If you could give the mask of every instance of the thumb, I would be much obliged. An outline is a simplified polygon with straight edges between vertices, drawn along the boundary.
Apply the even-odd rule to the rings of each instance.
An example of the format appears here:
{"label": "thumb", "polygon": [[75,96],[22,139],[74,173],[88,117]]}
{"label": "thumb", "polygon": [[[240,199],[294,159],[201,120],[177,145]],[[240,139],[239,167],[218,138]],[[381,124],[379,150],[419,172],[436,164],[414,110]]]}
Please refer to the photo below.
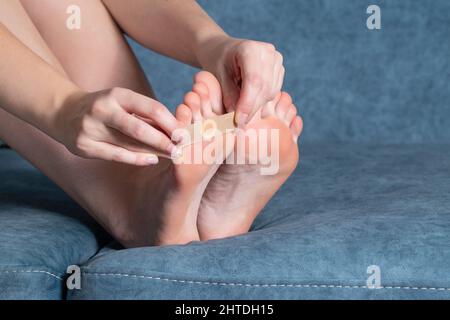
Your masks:
{"label": "thumb", "polygon": [[235,111],[236,107],[240,94],[240,85],[239,83],[235,83],[231,78],[227,77],[224,77],[226,78],[222,80],[221,85],[222,89],[223,103],[226,111],[229,112]]}
{"label": "thumb", "polygon": [[260,97],[261,87],[258,82],[250,81],[244,78],[243,81],[242,88],[240,91],[240,95],[236,104],[236,122],[239,127],[243,127],[253,116],[260,106],[258,105],[261,101]]}

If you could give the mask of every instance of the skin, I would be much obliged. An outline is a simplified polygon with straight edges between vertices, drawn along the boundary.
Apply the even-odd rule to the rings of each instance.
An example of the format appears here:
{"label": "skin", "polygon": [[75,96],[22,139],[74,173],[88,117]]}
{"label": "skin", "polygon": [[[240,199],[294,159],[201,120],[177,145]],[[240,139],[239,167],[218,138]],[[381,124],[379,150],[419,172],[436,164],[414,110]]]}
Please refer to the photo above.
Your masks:
{"label": "skin", "polygon": [[[246,132],[251,129],[279,129],[280,141],[271,141],[270,136],[263,142],[269,146],[273,143],[279,143],[279,155],[280,159],[279,170],[276,175],[261,175],[262,158],[257,158],[257,164],[249,164],[250,151],[247,144],[245,151],[245,164],[222,164],[210,181],[203,195],[198,213],[197,225],[201,241],[247,233],[255,218],[275,193],[291,174],[298,162],[298,149],[297,142],[303,127],[302,119],[297,114],[297,110],[288,94],[284,92],[262,107],[248,125],[246,130],[235,137],[236,142],[233,149],[227,158],[235,158],[240,146],[247,138]],[[185,104],[189,109],[191,121],[206,119],[218,116],[212,110],[211,106],[220,102],[221,98],[220,84],[210,72],[201,72],[196,75],[193,90],[185,96]]]}
{"label": "skin", "polygon": [[[184,243],[200,239],[197,217],[208,182],[218,169],[218,165],[199,165],[187,168],[164,159],[149,167],[149,163],[156,163],[154,155],[174,156],[174,145],[168,138],[173,130],[187,125],[189,117],[186,108],[179,109],[175,118],[156,100],[150,86],[116,23],[108,12],[115,9],[105,7],[100,1],[84,0],[76,1],[88,15],[83,18],[84,26],[92,26],[75,32],[52,25],[56,21],[63,22],[66,17],[65,8],[74,1],[58,0],[43,0],[39,2],[28,0],[18,1],[0,2],[0,56],[3,62],[0,67],[0,137],[56,183],[82,206],[120,242],[127,247]],[[182,37],[192,35],[193,30],[185,29],[187,24],[195,27],[195,21],[171,7],[173,1],[155,1],[153,9],[170,16],[180,23],[172,32]],[[230,52],[237,52],[231,45],[225,46],[225,39],[236,44],[242,41],[228,38],[202,36],[202,52],[187,52],[186,57],[200,57],[206,52],[213,53],[221,46],[228,47]],[[206,27],[195,29],[199,35],[199,30],[209,30],[212,22],[205,19]],[[198,13],[194,2],[186,1],[188,7]],[[232,150],[225,150],[221,156],[225,159]],[[199,58],[196,62],[206,66],[207,62]],[[20,81],[8,81],[16,76],[20,74]],[[226,109],[217,102],[218,111]],[[144,2],[136,1],[133,5],[138,6]],[[42,16],[42,12],[53,17]],[[125,16],[131,21],[135,17]]]}
{"label": "skin", "polygon": [[[282,87],[285,71],[283,64],[283,57],[272,44],[230,37],[207,15],[195,1],[189,0],[153,0],[150,7],[147,0],[133,0],[129,1],[115,0],[103,0],[108,9],[125,32],[130,36],[145,46],[162,54],[210,72],[216,76],[220,83],[224,93],[223,100],[226,111],[236,110],[236,122],[241,128],[245,127],[260,108],[277,96]],[[222,104],[217,104],[214,111],[218,113],[222,112]]]}
{"label": "skin", "polygon": [[[73,154],[87,158],[94,158],[117,161],[137,165],[147,165],[158,161],[150,152],[169,156],[177,150],[166,134],[156,129],[146,122],[131,115],[133,113],[151,119],[168,134],[178,127],[178,123],[172,114],[161,104],[155,100],[123,88],[118,88],[90,93],[83,91],[33,52],[21,42],[1,23],[0,28],[0,36],[1,40],[0,53],[3,62],[0,67],[0,104],[4,110],[28,123],[67,147]],[[14,2],[2,2],[3,12],[14,9]],[[19,81],[7,81],[15,76],[20,75]],[[22,94],[16,95],[19,90]]]}
{"label": "skin", "polygon": [[[195,228],[187,228],[185,233],[178,229],[180,221],[172,217],[181,210],[187,211],[181,216],[186,216],[196,186],[193,182],[189,188],[177,180],[176,171],[164,160],[156,166],[140,167],[106,161],[82,158],[73,154],[63,145],[28,123],[1,109],[0,114],[0,137],[13,148],[56,183],[84,208],[111,234],[126,247],[175,243],[183,243],[193,240],[197,237]],[[79,80],[77,84],[83,90],[90,92],[102,91],[117,85],[121,70],[130,69],[130,73],[139,75],[141,70],[135,67],[133,53],[127,49],[124,37],[103,50],[114,50],[118,45],[125,50],[120,52],[123,58],[118,61],[108,61],[102,58],[91,62],[101,70],[110,70],[111,77],[105,77],[99,72],[84,68],[76,69],[66,64],[62,65],[58,63],[58,59],[53,55],[19,3],[11,1],[9,7],[3,6],[0,12],[2,21],[9,21],[2,16],[15,17],[14,22],[6,22],[6,27],[20,37],[18,39],[36,55],[40,53],[39,60],[48,61],[50,67],[63,77],[69,78],[65,70],[72,70],[71,77],[78,79],[88,79],[86,72],[90,74],[91,80],[87,82]],[[105,34],[99,33],[93,35],[86,32],[82,41],[86,47],[93,46],[107,34],[118,32],[116,25],[109,20],[99,21],[97,16],[95,21],[104,27]],[[130,77],[130,81],[119,83],[130,90],[139,91],[147,95],[152,95],[149,91],[142,91],[151,87],[139,77]],[[86,49],[81,46],[70,53],[82,58]],[[156,190],[165,196],[155,197]],[[91,6],[97,2],[90,1]]]}

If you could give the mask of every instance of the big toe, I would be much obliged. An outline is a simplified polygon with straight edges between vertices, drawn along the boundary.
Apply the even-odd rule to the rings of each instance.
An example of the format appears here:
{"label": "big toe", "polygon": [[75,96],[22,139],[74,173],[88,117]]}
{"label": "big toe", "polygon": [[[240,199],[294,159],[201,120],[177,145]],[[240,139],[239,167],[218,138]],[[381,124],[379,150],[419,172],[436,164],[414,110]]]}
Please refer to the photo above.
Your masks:
{"label": "big toe", "polygon": [[215,76],[211,73],[206,71],[201,71],[195,75],[194,80],[195,84],[202,84],[206,86],[209,94],[209,98],[211,105],[212,111],[217,114],[223,114],[225,111],[222,101],[222,93],[221,86],[219,82]]}

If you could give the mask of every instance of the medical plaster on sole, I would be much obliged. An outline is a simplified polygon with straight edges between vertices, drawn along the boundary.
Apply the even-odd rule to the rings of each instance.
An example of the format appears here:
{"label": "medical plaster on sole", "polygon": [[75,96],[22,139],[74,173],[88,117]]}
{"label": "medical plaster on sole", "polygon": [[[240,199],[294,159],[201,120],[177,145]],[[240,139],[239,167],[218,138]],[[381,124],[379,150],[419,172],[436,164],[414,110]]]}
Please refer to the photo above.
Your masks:
{"label": "medical plaster on sole", "polygon": [[215,137],[218,134],[224,134],[229,133],[236,129],[236,126],[234,120],[235,116],[235,112],[231,112],[223,115],[204,120],[197,123],[192,124],[186,128],[189,138],[188,143],[182,143],[177,147],[183,148],[202,141],[208,141]]}

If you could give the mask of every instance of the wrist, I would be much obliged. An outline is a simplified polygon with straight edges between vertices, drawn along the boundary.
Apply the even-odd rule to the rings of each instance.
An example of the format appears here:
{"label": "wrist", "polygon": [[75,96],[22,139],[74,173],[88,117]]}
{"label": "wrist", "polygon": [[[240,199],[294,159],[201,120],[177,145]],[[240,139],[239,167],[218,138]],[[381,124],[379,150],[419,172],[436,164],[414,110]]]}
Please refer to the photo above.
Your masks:
{"label": "wrist", "polygon": [[49,136],[58,141],[61,142],[62,138],[62,133],[64,132],[64,128],[67,127],[68,115],[70,111],[74,112],[74,104],[76,104],[76,101],[86,94],[86,93],[74,85],[68,85],[68,86],[54,93],[53,99],[52,106],[46,116],[44,122],[44,130]]}
{"label": "wrist", "polygon": [[211,61],[215,61],[218,60],[217,54],[224,45],[226,43],[232,40],[233,38],[226,34],[224,31],[220,30],[221,31],[209,32],[205,34],[199,34],[196,47],[194,51],[197,62],[197,67],[202,69],[207,70],[211,67]]}

